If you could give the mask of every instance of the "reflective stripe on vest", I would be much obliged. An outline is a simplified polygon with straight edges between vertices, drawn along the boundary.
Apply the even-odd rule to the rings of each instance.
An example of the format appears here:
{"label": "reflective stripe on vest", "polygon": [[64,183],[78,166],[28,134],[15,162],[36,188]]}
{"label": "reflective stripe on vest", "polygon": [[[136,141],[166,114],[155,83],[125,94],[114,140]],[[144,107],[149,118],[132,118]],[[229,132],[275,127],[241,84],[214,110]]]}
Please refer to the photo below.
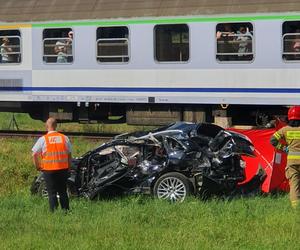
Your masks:
{"label": "reflective stripe on vest", "polygon": [[61,134],[57,132],[52,132],[44,136],[45,141],[46,145],[46,150],[47,151],[42,154],[42,170],[58,170],[67,169],[69,168],[69,164],[68,159],[69,154],[67,146],[64,135]]}
{"label": "reflective stripe on vest", "polygon": [[300,152],[288,152],[287,160],[288,159],[300,159]]}
{"label": "reflective stripe on vest", "polygon": [[47,164],[51,163],[52,164],[57,163],[68,162],[68,158],[64,158],[66,159],[62,159],[50,160],[43,160],[43,163],[47,163]]}
{"label": "reflective stripe on vest", "polygon": [[300,140],[300,131],[287,131],[286,134],[288,140],[298,140],[296,139]]}
{"label": "reflective stripe on vest", "polygon": [[275,132],[273,136],[278,140],[281,138],[280,134],[277,132]]}
{"label": "reflective stripe on vest", "polygon": [[278,143],[275,148],[279,150],[282,150],[284,147],[284,145],[280,143]]}
{"label": "reflective stripe on vest", "polygon": [[293,200],[292,199],[291,204],[293,208],[297,208],[299,204],[299,201],[297,200]]}
{"label": "reflective stripe on vest", "polygon": [[60,152],[46,152],[45,151],[44,156],[56,156],[68,154],[68,151],[62,151]]}

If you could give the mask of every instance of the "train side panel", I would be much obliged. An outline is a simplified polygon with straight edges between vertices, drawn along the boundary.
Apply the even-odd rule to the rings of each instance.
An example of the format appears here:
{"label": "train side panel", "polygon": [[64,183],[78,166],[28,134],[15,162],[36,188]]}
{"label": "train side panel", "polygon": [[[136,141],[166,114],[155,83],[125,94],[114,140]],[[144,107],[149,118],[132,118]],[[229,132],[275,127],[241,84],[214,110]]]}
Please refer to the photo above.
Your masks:
{"label": "train side panel", "polygon": [[[129,104],[145,104],[145,110],[155,103],[161,104],[168,109],[178,103],[179,110],[190,104],[196,105],[227,104],[236,105],[236,111],[242,105],[276,105],[280,106],[300,104],[300,79],[299,62],[284,62],[282,58],[282,24],[284,20],[279,18],[272,20],[249,20],[253,26],[253,37],[254,57],[253,61],[245,62],[219,62],[216,58],[216,27],[219,21],[196,22],[193,17],[183,19],[191,22],[181,22],[188,25],[190,50],[188,62],[168,62],[160,63],[155,60],[154,39],[154,30],[156,21],[130,23],[125,21],[119,25],[128,27],[129,33],[129,62],[123,63],[97,63],[96,34],[97,28],[104,24],[100,22],[80,22],[34,25],[27,24],[16,26],[21,32],[22,42],[22,63],[14,65],[0,65],[0,110],[6,110],[1,107],[1,103],[17,104],[25,113],[32,109],[36,115],[48,115],[51,111],[68,109],[74,115],[67,118],[75,121],[78,113],[86,113],[85,109],[80,110],[82,105],[88,109],[90,103],[102,108],[100,117],[111,114],[111,105],[118,105],[113,109],[123,115]],[[74,31],[73,50],[74,61],[69,64],[46,63],[43,59],[43,31],[54,28],[70,28]],[[8,29],[3,25],[0,29]],[[162,24],[158,19],[157,24]]]}
{"label": "train side panel", "polygon": [[20,101],[31,101],[32,73],[32,32],[31,25],[27,24],[21,25],[4,25],[0,26],[0,30],[19,30],[21,35],[21,48],[22,58],[20,63],[12,64],[0,64],[0,101],[13,101],[11,102]]}

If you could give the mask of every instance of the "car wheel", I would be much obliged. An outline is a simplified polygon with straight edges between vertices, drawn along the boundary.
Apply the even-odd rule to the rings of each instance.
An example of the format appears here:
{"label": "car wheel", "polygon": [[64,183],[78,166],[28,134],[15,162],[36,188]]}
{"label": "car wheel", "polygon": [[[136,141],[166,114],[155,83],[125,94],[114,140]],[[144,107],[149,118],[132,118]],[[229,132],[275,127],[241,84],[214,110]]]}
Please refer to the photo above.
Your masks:
{"label": "car wheel", "polygon": [[30,190],[32,195],[37,195],[41,197],[48,197],[48,194],[44,178],[43,179],[42,175],[38,175],[40,176],[35,177],[31,185]]}
{"label": "car wheel", "polygon": [[172,172],[163,175],[157,180],[154,186],[153,191],[154,196],[155,196],[160,199],[169,200],[173,202],[182,202],[187,196],[191,194],[191,182],[182,174],[176,172]]}
{"label": "car wheel", "polygon": [[[37,193],[40,197],[44,198],[48,198],[48,193],[45,181],[46,180],[42,179],[39,184],[39,185],[37,189]],[[68,197],[72,197],[73,195],[69,186],[67,186],[67,191]],[[59,196],[57,193],[57,198],[59,198]]]}
{"label": "car wheel", "polygon": [[36,195],[38,193],[38,189],[40,184],[37,180],[39,178],[36,176],[32,182],[31,184],[30,191],[32,195]]}
{"label": "car wheel", "polygon": [[46,184],[44,180],[43,179],[40,183],[39,187],[38,188],[38,195],[44,198],[48,198],[48,192],[46,186]]}

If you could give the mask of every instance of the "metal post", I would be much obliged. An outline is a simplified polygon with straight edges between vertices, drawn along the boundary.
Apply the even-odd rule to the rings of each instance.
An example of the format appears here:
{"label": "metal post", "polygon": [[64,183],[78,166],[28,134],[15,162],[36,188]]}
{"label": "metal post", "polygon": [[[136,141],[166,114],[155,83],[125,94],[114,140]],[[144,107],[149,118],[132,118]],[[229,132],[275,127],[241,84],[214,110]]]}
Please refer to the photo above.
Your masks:
{"label": "metal post", "polygon": [[13,114],[9,124],[9,128],[7,129],[11,129],[11,127],[13,131],[16,127],[16,130],[20,130],[19,129],[15,116],[13,112]]}

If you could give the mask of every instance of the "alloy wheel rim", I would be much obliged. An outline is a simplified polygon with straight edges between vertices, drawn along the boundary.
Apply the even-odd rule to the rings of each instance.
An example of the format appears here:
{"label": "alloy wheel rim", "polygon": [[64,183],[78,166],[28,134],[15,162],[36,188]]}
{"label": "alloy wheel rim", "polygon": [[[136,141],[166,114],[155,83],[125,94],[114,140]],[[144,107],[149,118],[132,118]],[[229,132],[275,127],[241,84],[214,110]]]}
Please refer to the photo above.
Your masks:
{"label": "alloy wheel rim", "polygon": [[48,198],[48,192],[46,188],[47,187],[43,188],[41,192],[41,196],[44,198]]}
{"label": "alloy wheel rim", "polygon": [[157,193],[158,198],[161,199],[169,200],[173,202],[180,201],[178,202],[182,202],[185,199],[187,192],[185,184],[179,179],[175,177],[167,177],[160,182],[158,186]]}

